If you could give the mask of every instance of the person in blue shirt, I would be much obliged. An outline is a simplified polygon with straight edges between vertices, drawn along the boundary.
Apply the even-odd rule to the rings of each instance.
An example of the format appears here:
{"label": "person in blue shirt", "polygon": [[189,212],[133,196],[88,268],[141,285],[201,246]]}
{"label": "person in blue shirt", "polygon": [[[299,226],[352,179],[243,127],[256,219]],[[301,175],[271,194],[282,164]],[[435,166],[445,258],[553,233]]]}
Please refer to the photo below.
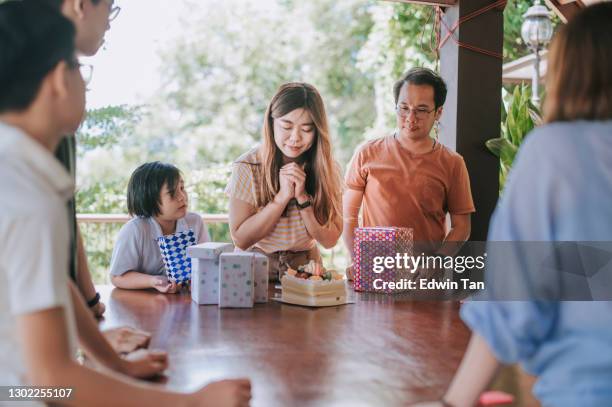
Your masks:
{"label": "person in blue shirt", "polygon": [[[544,107],[545,124],[528,135],[520,150],[505,189],[491,221],[488,239],[489,245],[505,241],[515,255],[525,250],[528,241],[535,245],[556,242],[595,242],[609,248],[612,237],[612,74],[612,3],[602,3],[584,9],[557,33],[550,49],[547,78],[547,94]],[[480,395],[492,381],[501,363],[508,364],[519,363],[526,371],[538,377],[533,389],[534,394],[544,406],[612,406],[612,301],[540,301],[537,292],[533,299],[521,301],[472,301],[462,305],[461,316],[474,333],[456,375],[442,400],[420,405],[461,407],[475,405]],[[529,267],[514,267],[515,276],[508,276],[508,267],[487,267],[486,283],[513,278],[527,285],[539,279],[527,273],[535,271]],[[549,281],[551,293],[556,290],[556,281]],[[519,256],[514,256],[516,264],[526,264]]]}

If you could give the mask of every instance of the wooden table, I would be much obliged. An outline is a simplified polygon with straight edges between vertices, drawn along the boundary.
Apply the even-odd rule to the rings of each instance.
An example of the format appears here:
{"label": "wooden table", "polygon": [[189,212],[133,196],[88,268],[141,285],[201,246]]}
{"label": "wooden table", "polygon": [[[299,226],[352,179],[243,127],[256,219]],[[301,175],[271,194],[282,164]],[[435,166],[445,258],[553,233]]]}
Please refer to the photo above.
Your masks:
{"label": "wooden table", "polygon": [[449,384],[460,361],[469,339],[469,331],[459,318],[459,304],[455,302],[400,301],[384,295],[357,295],[355,304],[336,307],[313,309],[276,303],[257,304],[251,309],[220,309],[216,306],[197,306],[187,294],[167,295],[144,291],[126,291],[107,286],[99,288],[107,307],[106,319],[100,324],[103,329],[127,325],[153,333],[151,348],[166,350],[171,358],[166,385],[173,390],[190,391],[212,380],[235,377],[249,377],[253,386],[253,406],[401,406],[416,401],[439,398]]}

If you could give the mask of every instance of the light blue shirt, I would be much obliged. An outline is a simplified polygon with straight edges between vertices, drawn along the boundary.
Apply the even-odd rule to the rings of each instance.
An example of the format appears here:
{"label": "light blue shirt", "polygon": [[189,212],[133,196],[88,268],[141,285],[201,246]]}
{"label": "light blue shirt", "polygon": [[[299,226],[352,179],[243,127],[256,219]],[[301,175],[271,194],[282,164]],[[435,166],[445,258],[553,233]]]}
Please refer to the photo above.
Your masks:
{"label": "light blue shirt", "polygon": [[[520,150],[504,191],[492,219],[488,237],[488,241],[587,241],[612,242],[612,121],[556,123],[538,128],[529,134]],[[612,302],[539,302],[531,301],[485,302],[473,301],[462,306],[461,316],[471,329],[485,338],[496,357],[503,363],[520,363],[530,373],[539,376],[533,391],[544,406],[612,406]],[[487,269],[487,280],[496,273],[496,269]]]}

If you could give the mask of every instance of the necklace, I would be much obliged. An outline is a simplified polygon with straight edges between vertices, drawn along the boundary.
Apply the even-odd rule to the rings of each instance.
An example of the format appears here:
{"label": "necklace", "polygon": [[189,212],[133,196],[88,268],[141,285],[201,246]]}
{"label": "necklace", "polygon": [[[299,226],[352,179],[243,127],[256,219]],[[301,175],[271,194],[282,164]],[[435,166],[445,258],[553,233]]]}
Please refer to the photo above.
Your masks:
{"label": "necklace", "polygon": [[[433,139],[433,144],[431,149],[430,152],[432,152],[434,151],[437,144],[437,139]],[[399,137],[396,130],[395,132],[394,130],[393,136],[395,140],[399,141]]]}

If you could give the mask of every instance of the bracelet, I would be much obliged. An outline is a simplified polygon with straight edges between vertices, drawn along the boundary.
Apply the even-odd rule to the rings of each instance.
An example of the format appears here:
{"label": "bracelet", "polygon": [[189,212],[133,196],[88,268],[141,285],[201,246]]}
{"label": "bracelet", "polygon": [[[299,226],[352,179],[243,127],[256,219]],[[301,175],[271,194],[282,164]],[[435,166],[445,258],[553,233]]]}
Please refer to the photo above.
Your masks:
{"label": "bracelet", "polygon": [[87,303],[88,307],[91,308],[97,305],[100,301],[100,295],[97,291],[93,299],[89,300]]}

